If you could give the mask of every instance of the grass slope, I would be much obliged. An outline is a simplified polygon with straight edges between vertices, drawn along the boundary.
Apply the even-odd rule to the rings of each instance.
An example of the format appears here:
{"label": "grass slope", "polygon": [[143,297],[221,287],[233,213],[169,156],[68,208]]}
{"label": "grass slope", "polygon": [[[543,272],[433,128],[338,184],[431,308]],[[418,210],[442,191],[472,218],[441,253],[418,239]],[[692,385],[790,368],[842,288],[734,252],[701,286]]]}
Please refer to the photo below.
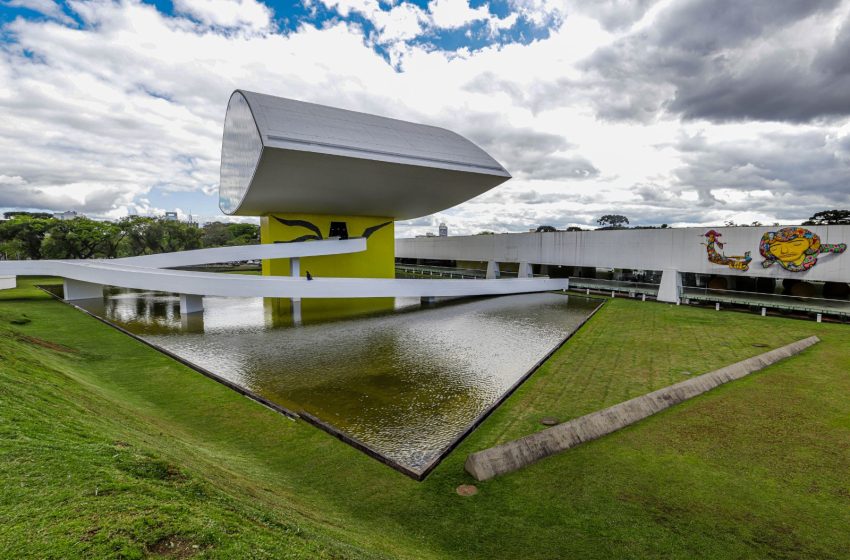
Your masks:
{"label": "grass slope", "polygon": [[[611,300],[594,318],[422,483],[414,482],[302,422],[293,422],[244,398],[66,305],[47,299],[23,281],[20,289],[0,293],[0,557],[91,557],[492,558],[644,557],[661,558],[840,558],[850,554],[850,340],[850,327],[624,300]],[[795,357],[614,434],[505,477],[479,484],[480,494],[465,499],[454,494],[457,484],[473,482],[461,469],[467,453],[538,430],[540,416],[574,417],[741,359],[784,344],[816,333],[824,342]]]}

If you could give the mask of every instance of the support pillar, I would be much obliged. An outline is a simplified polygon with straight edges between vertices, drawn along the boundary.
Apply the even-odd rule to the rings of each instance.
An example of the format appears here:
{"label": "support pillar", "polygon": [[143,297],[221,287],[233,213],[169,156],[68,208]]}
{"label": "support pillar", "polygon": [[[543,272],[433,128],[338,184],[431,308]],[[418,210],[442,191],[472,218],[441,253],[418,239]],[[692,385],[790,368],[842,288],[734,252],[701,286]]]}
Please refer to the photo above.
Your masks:
{"label": "support pillar", "polygon": [[300,298],[298,299],[293,299],[291,307],[292,315],[292,321],[293,325],[302,325],[302,303]]}
{"label": "support pillar", "polygon": [[517,278],[533,278],[533,273],[531,265],[527,262],[520,262],[518,266]]}
{"label": "support pillar", "polygon": [[657,297],[657,301],[680,304],[680,297],[682,286],[682,282],[681,273],[677,270],[671,269],[667,269],[662,272],[662,276]]}
{"label": "support pillar", "polygon": [[194,313],[203,311],[203,297],[199,295],[187,294],[180,294],[180,311],[181,315]]}
{"label": "support pillar", "polygon": [[487,265],[486,279],[498,279],[500,276],[500,271],[499,267],[498,262],[494,261],[489,261]]}
{"label": "support pillar", "polygon": [[[290,276],[294,278],[300,277],[300,257],[291,257],[290,260]],[[292,298],[293,303],[296,302],[300,302],[301,298]],[[299,325],[300,323],[300,306],[299,308]]]}
{"label": "support pillar", "polygon": [[70,279],[64,279],[64,300],[71,301],[87,299],[98,299],[103,297],[103,285]]}
{"label": "support pillar", "polygon": [[203,334],[204,332],[204,313],[181,313],[180,317],[181,325],[183,332]]}

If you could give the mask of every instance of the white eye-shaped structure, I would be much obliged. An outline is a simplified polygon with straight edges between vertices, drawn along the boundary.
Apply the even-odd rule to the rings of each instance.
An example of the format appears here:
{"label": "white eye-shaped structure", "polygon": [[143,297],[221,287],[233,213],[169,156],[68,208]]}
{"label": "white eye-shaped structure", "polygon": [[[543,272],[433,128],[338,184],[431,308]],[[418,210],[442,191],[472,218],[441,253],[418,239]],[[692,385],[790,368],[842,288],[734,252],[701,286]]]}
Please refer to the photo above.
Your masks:
{"label": "white eye-shaped structure", "polygon": [[510,174],[486,152],[462,136],[445,129],[261,94],[238,90],[231,95],[226,113],[221,158],[220,207],[225,214],[258,216],[279,213],[292,213],[390,217],[400,220],[424,216],[462,203],[510,179]]}

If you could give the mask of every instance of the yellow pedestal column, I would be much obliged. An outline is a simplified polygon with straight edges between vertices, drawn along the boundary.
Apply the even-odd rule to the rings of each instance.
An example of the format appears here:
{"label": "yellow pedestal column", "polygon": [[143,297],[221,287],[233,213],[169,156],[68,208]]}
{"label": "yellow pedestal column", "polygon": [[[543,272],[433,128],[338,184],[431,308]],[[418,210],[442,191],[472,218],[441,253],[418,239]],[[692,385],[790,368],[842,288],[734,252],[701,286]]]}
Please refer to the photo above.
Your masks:
{"label": "yellow pedestal column", "polygon": [[[328,239],[331,235],[331,225],[344,223],[350,238],[368,235],[366,252],[300,258],[300,276],[306,276],[307,271],[314,277],[395,278],[394,235],[394,224],[391,218],[351,216],[277,214],[261,217],[261,243],[288,242],[310,242],[309,239]],[[267,298],[265,307],[271,323],[276,326],[287,326],[294,323],[321,321],[390,310],[394,307],[394,298],[379,298],[325,299],[311,298],[302,300],[296,315],[293,304],[289,299],[275,299]],[[290,259],[262,260],[262,275],[290,276],[291,272]]]}
{"label": "yellow pedestal column", "polygon": [[[330,237],[332,222],[345,224],[349,237],[360,237],[368,233],[367,250],[363,252],[337,255],[306,257],[300,258],[300,275],[305,277],[308,270],[313,277],[354,277],[393,278],[395,274],[394,253],[394,224],[391,218],[378,217],[281,214],[266,216],[261,219],[261,243],[292,242],[299,239],[316,238],[326,239]],[[263,260],[263,275],[290,275],[290,259]]]}

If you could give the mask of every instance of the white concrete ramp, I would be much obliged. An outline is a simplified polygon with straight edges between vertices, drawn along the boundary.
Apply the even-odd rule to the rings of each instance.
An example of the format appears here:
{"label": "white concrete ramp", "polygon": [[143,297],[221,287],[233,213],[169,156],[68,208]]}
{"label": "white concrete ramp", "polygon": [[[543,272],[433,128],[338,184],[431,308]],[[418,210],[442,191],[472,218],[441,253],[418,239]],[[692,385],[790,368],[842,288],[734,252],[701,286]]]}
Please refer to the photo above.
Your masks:
{"label": "white concrete ramp", "polygon": [[[168,292],[191,296],[306,298],[440,297],[456,297],[564,290],[568,287],[567,279],[527,278],[495,280],[349,278],[315,278],[311,280],[302,277],[256,276],[174,270],[163,267],[185,266],[242,260],[274,258],[288,258],[358,252],[366,250],[366,238],[329,240],[295,243],[255,245],[209,249],[109,260],[50,260],[0,261],[0,274],[56,276],[66,279],[66,300],[85,299],[100,296],[103,285]],[[183,298],[181,308],[187,312],[199,311],[202,307],[198,299]]]}

